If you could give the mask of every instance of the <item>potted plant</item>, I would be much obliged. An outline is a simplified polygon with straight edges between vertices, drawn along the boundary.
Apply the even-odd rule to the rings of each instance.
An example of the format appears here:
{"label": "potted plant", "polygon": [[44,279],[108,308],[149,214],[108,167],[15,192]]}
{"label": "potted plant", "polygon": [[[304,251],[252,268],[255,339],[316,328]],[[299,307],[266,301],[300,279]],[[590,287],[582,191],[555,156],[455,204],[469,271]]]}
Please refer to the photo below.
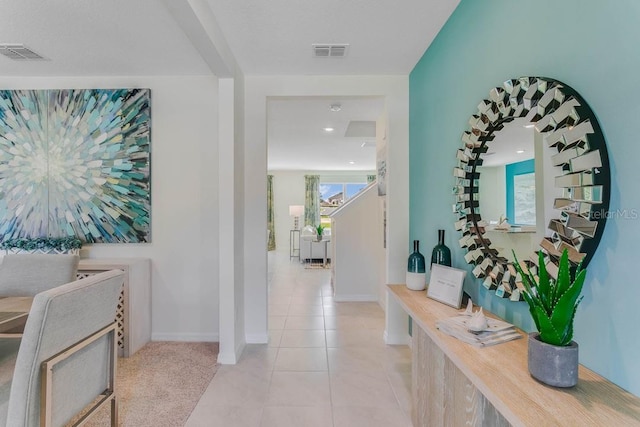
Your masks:
{"label": "potted plant", "polygon": [[525,274],[516,257],[514,265],[521,277],[524,287],[523,296],[527,302],[538,332],[529,334],[528,347],[528,365],[530,374],[541,382],[558,387],[574,387],[578,380],[578,344],[573,341],[573,322],[578,305],[582,299],[580,295],[587,271],[582,269],[580,263],[572,275],[568,256],[568,252],[565,248],[559,260],[557,279],[551,278],[546,270],[543,251],[539,251],[538,276],[533,275],[528,266]]}
{"label": "potted plant", "polygon": [[322,224],[320,224],[316,227],[317,241],[319,242],[322,240],[323,236],[323,232],[325,228]]}

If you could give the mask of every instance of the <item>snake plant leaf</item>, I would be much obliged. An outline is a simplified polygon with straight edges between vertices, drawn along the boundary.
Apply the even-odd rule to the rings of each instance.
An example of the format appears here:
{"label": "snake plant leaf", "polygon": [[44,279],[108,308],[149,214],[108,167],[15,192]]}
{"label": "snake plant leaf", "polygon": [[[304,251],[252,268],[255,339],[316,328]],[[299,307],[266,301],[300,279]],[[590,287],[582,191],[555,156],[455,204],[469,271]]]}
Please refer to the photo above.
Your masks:
{"label": "snake plant leaf", "polygon": [[577,308],[578,300],[586,275],[586,271],[582,270],[574,282],[558,299],[555,305],[551,316],[551,320],[555,328],[565,336],[567,327],[572,323]]}
{"label": "snake plant leaf", "polygon": [[573,337],[573,320],[574,320],[578,305],[582,299],[582,297],[581,296],[575,305],[571,319],[571,320],[567,329],[565,332],[565,336],[563,336],[563,345],[568,345],[570,344]]}
{"label": "snake plant leaf", "polygon": [[538,317],[535,308],[537,304],[529,294],[528,292],[523,292],[522,294],[527,302],[529,306],[529,310],[538,331],[540,330],[540,326],[538,321]]}
{"label": "snake plant leaf", "polygon": [[557,288],[554,297],[553,301],[556,302],[567,290],[571,285],[571,281],[569,269],[568,250],[565,249],[562,253],[560,258],[558,267],[559,267],[557,280],[556,283]]}
{"label": "snake plant leaf", "polygon": [[539,251],[538,256],[539,256],[538,271],[538,282],[537,286],[539,289],[538,293],[540,297],[542,303],[547,313],[552,313],[553,293],[554,288],[550,282],[549,276],[546,267],[544,260],[544,255],[542,251]]}
{"label": "snake plant leaf", "polygon": [[543,308],[536,306],[536,313],[538,317],[539,328],[540,338],[543,342],[553,345],[560,346],[562,345],[562,337],[563,333],[557,331],[554,325],[551,320],[547,315]]}
{"label": "snake plant leaf", "polygon": [[527,302],[537,329],[540,333],[540,339],[544,342],[552,345],[563,346],[570,344],[573,334],[573,324],[577,308],[582,298],[580,296],[586,277],[586,270],[582,269],[581,262],[577,268],[572,281],[569,265],[568,250],[564,250],[559,260],[558,273],[557,279],[550,278],[545,266],[543,253],[539,251],[539,269],[537,278],[533,276],[528,266],[526,274],[514,255],[514,267],[521,277],[524,288],[522,294]]}

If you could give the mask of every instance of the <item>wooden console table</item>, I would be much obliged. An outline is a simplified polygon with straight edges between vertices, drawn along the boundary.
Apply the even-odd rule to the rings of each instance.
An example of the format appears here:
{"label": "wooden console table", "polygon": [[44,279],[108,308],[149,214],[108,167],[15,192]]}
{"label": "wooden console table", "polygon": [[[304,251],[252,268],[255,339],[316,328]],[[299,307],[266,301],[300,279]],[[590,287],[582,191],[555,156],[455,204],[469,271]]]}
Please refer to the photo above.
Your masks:
{"label": "wooden console table", "polygon": [[80,278],[106,271],[117,269],[125,272],[124,285],[118,307],[117,317],[119,354],[125,357],[130,357],[145,344],[151,340],[151,295],[150,260],[146,258],[82,258],[79,263],[77,277]]}
{"label": "wooden console table", "polygon": [[527,365],[527,337],[513,341],[479,349],[438,331],[435,321],[456,315],[457,310],[427,298],[425,291],[411,291],[404,285],[388,285],[389,303],[398,303],[413,319],[412,360],[412,420],[414,427],[430,426],[536,426],[640,426],[640,399],[580,365],[578,386],[570,389],[562,389],[545,386],[529,376]]}

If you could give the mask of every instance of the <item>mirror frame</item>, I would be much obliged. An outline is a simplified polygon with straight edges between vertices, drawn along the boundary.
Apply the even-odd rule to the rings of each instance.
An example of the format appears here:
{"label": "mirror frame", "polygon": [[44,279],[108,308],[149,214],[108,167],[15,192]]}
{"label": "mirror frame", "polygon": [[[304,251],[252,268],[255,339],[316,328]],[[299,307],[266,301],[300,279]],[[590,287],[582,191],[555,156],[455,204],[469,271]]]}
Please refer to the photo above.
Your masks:
{"label": "mirror frame", "polygon": [[[556,151],[548,160],[563,171],[557,178],[555,187],[563,191],[564,197],[551,199],[545,196],[545,206],[551,202],[559,217],[551,219],[545,236],[540,243],[547,269],[552,276],[556,276],[559,257],[564,249],[568,250],[570,260],[574,266],[581,262],[585,267],[593,256],[603,233],[608,214],[611,182],[609,164],[604,135],[592,110],[576,91],[562,82],[547,77],[522,77],[505,81],[502,86],[491,89],[489,97],[480,102],[477,113],[470,116],[468,129],[462,135],[463,147],[457,151],[458,166],[453,170],[456,183],[453,190],[456,200],[453,209],[457,216],[455,228],[462,233],[459,245],[467,250],[465,260],[476,267],[472,271],[475,277],[483,280],[483,287],[495,291],[496,296],[514,301],[522,300],[522,285],[511,262],[500,256],[485,233],[485,224],[480,215],[478,166],[482,165],[482,155],[487,152],[488,146],[505,124],[517,118],[524,118],[543,135],[545,143]],[[532,252],[528,259],[519,260],[534,270],[538,263],[538,254]],[[583,197],[584,189],[601,191],[600,202]],[[580,183],[568,186],[557,180],[566,181],[569,174]]]}

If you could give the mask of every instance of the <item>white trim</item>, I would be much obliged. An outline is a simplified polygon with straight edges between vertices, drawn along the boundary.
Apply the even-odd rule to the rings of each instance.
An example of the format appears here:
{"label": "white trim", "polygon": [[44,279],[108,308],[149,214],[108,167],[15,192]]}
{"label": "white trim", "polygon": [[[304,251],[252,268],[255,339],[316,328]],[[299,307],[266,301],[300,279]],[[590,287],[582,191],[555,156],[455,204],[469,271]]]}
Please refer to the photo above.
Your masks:
{"label": "white trim", "polygon": [[184,333],[152,333],[151,338],[152,341],[168,341],[191,342],[219,342],[219,333],[190,333],[186,332]]}
{"label": "white trim", "polygon": [[269,338],[268,334],[247,334],[246,333],[245,338],[247,344],[267,344]]}
{"label": "white trim", "polygon": [[407,345],[411,342],[411,338],[408,334],[404,334],[390,335],[385,329],[383,336],[384,340],[387,345]]}
{"label": "white trim", "polygon": [[235,352],[219,352],[217,359],[217,364],[231,365],[235,365],[238,361],[245,347],[245,343],[241,343],[236,347]]}
{"label": "white trim", "polygon": [[378,298],[376,294],[361,294],[359,295],[334,295],[334,300],[337,302],[378,302]]}

